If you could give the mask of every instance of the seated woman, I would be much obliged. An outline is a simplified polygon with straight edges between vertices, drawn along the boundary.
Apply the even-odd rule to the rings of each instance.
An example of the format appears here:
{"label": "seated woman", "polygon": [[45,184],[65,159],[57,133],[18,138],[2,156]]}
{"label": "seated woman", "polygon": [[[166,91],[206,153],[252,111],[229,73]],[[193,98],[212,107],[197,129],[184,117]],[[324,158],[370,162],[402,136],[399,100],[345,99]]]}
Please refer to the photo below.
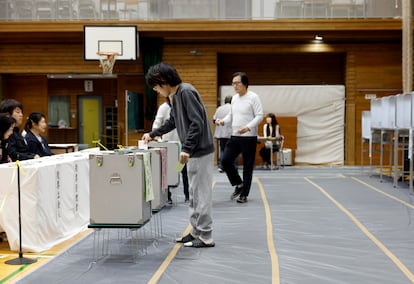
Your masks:
{"label": "seated woman", "polygon": [[14,118],[16,122],[13,132],[7,140],[7,144],[5,145],[8,157],[13,161],[19,161],[36,158],[40,158],[37,154],[30,152],[25,140],[20,131],[20,126],[23,121],[23,107],[21,103],[13,99],[5,99],[0,104],[0,113],[4,113],[8,114]]}
{"label": "seated woman", "polygon": [[37,154],[42,157],[43,156],[49,156],[53,155],[49,147],[48,142],[42,134],[46,131],[47,126],[47,122],[45,117],[42,113],[36,112],[32,112],[29,116],[25,128],[26,132],[25,139],[29,148],[30,152]]}
{"label": "seated woman", "polygon": [[6,148],[7,140],[12,134],[15,126],[16,124],[16,120],[11,116],[7,114],[0,114],[0,163],[12,162],[10,158],[7,154]]}
{"label": "seated woman", "polygon": [[[281,139],[280,128],[278,122],[276,118],[275,114],[271,113],[268,113],[265,118],[266,122],[263,126],[263,137],[273,137],[277,139]],[[260,155],[264,163],[263,167],[269,169],[271,165],[271,147],[273,147],[273,152],[280,150],[278,148],[279,144],[277,140],[268,140],[267,142],[266,140],[264,145],[260,150]]]}

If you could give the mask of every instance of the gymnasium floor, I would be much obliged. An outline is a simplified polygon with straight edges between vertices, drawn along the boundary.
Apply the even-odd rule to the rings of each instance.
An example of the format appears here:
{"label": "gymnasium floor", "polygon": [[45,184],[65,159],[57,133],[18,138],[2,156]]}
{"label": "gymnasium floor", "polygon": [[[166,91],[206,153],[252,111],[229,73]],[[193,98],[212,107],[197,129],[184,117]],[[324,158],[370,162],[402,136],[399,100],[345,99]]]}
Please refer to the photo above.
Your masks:
{"label": "gymnasium floor", "polygon": [[[377,176],[369,176],[368,171],[357,167],[287,167],[276,171],[256,170],[248,203],[239,204],[229,199],[232,190],[224,174],[216,173],[214,178],[214,237],[217,245],[213,248],[187,248],[175,243],[174,238],[189,231],[187,210],[181,187],[175,188],[174,205],[164,209],[139,231],[127,232],[122,229],[88,230],[69,243],[51,251],[34,255],[40,262],[23,267],[0,264],[0,283],[194,283],[365,283],[414,283],[414,237],[413,222],[414,202],[407,185],[402,183],[395,189],[386,177],[382,183]],[[131,240],[140,239],[138,244]]]}

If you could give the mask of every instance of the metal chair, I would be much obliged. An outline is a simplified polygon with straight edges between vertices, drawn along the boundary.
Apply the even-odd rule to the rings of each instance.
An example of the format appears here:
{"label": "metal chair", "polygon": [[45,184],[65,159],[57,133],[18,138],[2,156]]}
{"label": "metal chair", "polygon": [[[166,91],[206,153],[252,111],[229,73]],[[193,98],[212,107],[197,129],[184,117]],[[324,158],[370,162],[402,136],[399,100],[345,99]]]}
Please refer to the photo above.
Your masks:
{"label": "metal chair", "polygon": [[[280,169],[280,167],[284,168],[285,165],[284,160],[284,154],[283,150],[284,142],[284,136],[282,135],[280,135],[278,139],[273,141],[273,146],[271,150],[271,169]],[[274,154],[276,154],[277,155],[276,160],[276,165],[275,167],[273,162],[274,160]]]}

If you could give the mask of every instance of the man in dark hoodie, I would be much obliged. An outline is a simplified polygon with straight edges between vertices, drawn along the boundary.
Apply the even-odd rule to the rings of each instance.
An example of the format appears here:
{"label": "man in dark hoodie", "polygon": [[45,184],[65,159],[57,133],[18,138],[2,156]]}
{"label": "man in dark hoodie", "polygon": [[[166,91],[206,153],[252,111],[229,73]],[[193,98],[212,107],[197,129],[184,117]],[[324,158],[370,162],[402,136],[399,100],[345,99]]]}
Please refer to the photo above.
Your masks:
{"label": "man in dark hoodie", "polygon": [[165,121],[163,125],[149,133],[144,134],[142,138],[146,143],[156,137],[167,133],[176,128],[181,143],[180,164],[187,164],[190,197],[189,204],[189,212],[192,229],[188,235],[176,239],[176,242],[183,243],[187,247],[213,247],[215,244],[212,237],[212,191],[214,148],[214,142],[212,133],[206,111],[204,105],[198,92],[191,84],[183,83],[178,73],[174,67],[169,64],[164,63],[160,63],[151,67],[146,75],[147,84],[151,86],[157,93],[167,98],[171,106],[170,118]]}
{"label": "man in dark hoodie", "polygon": [[21,103],[13,99],[6,99],[0,103],[0,113],[7,113],[11,116],[16,120],[16,125],[11,136],[7,140],[7,144],[5,150],[6,153],[12,161],[32,159],[35,158],[39,158],[39,155],[30,152],[28,147],[20,131],[19,127],[23,121],[23,108]]}

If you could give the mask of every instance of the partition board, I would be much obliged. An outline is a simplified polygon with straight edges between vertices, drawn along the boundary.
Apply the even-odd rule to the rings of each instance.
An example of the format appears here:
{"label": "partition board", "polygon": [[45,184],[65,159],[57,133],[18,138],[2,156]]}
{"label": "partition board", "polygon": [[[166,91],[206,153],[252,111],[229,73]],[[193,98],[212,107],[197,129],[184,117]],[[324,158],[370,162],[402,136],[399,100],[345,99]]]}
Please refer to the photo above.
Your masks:
{"label": "partition board", "polygon": [[[295,163],[312,164],[344,164],[344,158],[345,88],[343,85],[301,85],[295,86],[291,85],[279,86],[262,86],[250,85],[249,89],[259,95],[263,106],[264,114],[272,112],[279,116],[296,116],[298,119]],[[220,99],[222,104],[225,96],[234,94],[234,90],[232,86],[220,86]]]}

